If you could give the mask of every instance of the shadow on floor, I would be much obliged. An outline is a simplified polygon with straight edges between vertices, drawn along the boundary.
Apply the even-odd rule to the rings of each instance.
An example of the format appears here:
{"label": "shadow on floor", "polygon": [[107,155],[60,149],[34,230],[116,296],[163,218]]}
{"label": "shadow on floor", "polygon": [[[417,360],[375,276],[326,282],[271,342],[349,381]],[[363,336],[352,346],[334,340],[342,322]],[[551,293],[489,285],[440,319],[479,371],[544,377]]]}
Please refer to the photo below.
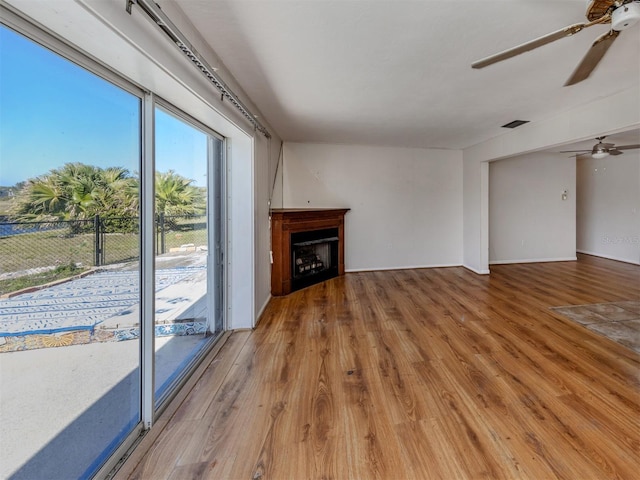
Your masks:
{"label": "shadow on floor", "polygon": [[[84,411],[70,424],[36,453],[10,476],[9,480],[27,480],[90,479],[114,451],[132,431],[139,421],[140,416],[139,367],[135,369]],[[162,398],[177,379],[199,354],[215,342],[216,336],[206,337],[198,335],[198,339],[184,337],[173,337],[156,352],[156,398]]]}

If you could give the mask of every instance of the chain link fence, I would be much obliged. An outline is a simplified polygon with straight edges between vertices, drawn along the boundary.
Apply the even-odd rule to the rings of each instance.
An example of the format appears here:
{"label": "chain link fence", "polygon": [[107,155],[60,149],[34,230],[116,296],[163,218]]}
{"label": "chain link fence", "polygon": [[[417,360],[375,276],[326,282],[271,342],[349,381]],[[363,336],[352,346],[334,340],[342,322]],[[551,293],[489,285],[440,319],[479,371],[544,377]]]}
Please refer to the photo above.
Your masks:
{"label": "chain link fence", "polygon": [[[65,265],[72,265],[83,268],[128,262],[139,259],[139,217],[113,217],[103,218],[97,216],[90,220],[31,222],[0,222],[0,275],[10,274],[14,276],[27,275],[46,269],[50,269]],[[207,241],[206,215],[172,216],[159,214],[156,219],[156,255],[178,250],[206,249]]]}

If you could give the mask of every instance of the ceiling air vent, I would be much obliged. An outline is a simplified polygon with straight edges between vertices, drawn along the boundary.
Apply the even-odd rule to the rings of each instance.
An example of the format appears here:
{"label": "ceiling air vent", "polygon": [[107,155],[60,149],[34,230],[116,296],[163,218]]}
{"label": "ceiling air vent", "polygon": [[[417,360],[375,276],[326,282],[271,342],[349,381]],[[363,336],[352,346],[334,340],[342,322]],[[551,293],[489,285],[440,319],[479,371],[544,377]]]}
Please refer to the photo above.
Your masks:
{"label": "ceiling air vent", "polygon": [[520,126],[524,124],[529,122],[530,121],[520,120],[514,120],[502,126],[502,128],[508,128],[512,129]]}

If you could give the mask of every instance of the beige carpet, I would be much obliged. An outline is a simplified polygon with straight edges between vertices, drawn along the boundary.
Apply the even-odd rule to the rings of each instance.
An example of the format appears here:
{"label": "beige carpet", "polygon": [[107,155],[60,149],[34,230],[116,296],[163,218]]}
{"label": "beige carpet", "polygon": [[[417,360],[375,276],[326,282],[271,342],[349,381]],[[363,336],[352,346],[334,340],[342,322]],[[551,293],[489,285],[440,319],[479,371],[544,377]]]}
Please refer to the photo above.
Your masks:
{"label": "beige carpet", "polygon": [[629,301],[573,306],[552,307],[552,310],[572,320],[581,324],[587,328],[640,353],[640,301]]}

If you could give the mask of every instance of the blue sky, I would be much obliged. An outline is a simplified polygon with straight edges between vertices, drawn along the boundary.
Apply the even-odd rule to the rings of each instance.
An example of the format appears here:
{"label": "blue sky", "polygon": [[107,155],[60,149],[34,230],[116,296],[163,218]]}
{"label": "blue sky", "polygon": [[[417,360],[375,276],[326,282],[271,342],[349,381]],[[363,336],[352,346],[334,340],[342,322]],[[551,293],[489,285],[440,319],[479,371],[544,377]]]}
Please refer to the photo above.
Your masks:
{"label": "blue sky", "polygon": [[156,151],[156,170],[163,172],[172,169],[181,175],[194,181],[193,185],[206,186],[207,135],[159,109],[156,109],[155,117]]}
{"label": "blue sky", "polygon": [[[140,143],[140,100],[135,96],[115,86],[78,66],[4,27],[0,27],[0,186],[10,186],[31,177],[43,174],[68,162],[80,162],[103,167],[115,166],[127,168],[133,173],[139,171]],[[195,185],[204,185],[206,170],[206,135],[158,109],[156,116],[156,169],[163,172],[172,169],[184,176],[193,180]]]}

